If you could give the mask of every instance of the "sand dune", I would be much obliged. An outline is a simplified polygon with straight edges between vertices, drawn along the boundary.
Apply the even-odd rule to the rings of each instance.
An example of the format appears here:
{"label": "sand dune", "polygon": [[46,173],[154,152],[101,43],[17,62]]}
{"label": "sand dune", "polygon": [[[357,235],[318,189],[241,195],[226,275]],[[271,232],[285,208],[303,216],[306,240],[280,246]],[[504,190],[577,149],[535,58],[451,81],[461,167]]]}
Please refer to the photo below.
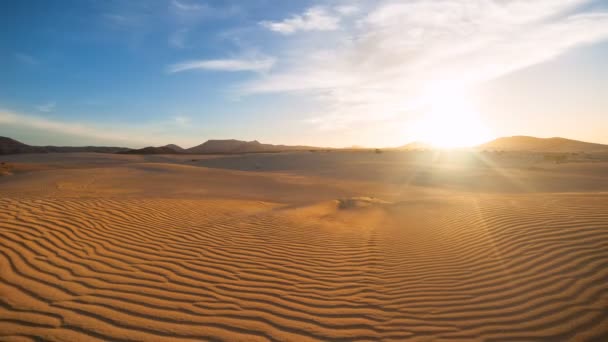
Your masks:
{"label": "sand dune", "polygon": [[586,142],[558,137],[548,138],[540,138],[528,136],[514,136],[510,137],[502,137],[476,147],[479,149],[501,150],[514,151],[530,151],[547,152],[576,153],[584,152],[588,153],[593,152],[608,152],[608,145]]}
{"label": "sand dune", "polygon": [[[397,187],[350,177],[338,179],[311,173],[242,171],[200,168],[174,158],[171,163],[135,156],[115,156],[114,162],[95,163],[85,156],[77,156],[63,168],[20,160],[31,168],[0,179],[0,340],[139,341],[239,341],[476,340],[499,341],[532,340],[606,340],[608,331],[608,192],[585,192],[549,193],[466,191],[434,186]],[[571,179],[597,176],[580,173],[570,174]]]}

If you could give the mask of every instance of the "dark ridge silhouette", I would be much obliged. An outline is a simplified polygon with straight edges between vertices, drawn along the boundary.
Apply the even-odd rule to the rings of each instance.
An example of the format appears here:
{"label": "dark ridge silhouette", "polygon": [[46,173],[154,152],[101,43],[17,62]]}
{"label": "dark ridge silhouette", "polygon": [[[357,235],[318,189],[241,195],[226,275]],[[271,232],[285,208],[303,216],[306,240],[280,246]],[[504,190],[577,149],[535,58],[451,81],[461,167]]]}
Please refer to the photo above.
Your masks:
{"label": "dark ridge silhouette", "polygon": [[175,144],[168,144],[164,146],[161,147],[165,147],[174,150],[176,152],[181,153],[185,151],[185,149]]}
{"label": "dark ridge silhouette", "polygon": [[80,152],[110,153],[115,153],[129,150],[128,148],[120,147],[90,146],[77,147],[65,146],[31,146],[7,137],[0,137],[0,154],[10,154],[33,153],[57,153]]}
{"label": "dark ridge silhouette", "polygon": [[[174,144],[170,144],[159,147],[147,147],[139,149],[133,149],[121,147],[87,146],[80,147],[60,146],[31,146],[7,137],[0,137],[0,154],[41,153],[56,153],[79,152],[138,154],[221,154],[254,153],[291,151],[308,151],[335,150],[326,148],[307,146],[299,146],[264,144],[256,140],[252,141],[243,141],[234,139],[218,140],[209,140],[199,145],[186,149]],[[608,145],[580,141],[556,137],[552,138],[539,138],[528,136],[513,136],[499,138],[484,144],[478,145],[475,149],[482,150],[545,152],[573,153],[578,152],[608,152]],[[420,142],[413,142],[390,150],[421,150],[434,149],[431,145]]]}
{"label": "dark ridge silhouette", "polygon": [[165,146],[159,147],[155,147],[149,146],[151,147],[147,147],[140,149],[133,149],[131,150],[118,152],[118,153],[123,154],[178,154],[179,152],[172,148]]}
{"label": "dark ridge silhouette", "polygon": [[209,140],[204,143],[194,147],[186,149],[185,152],[193,154],[218,153],[240,153],[263,152],[274,152],[287,151],[302,150],[321,149],[317,147],[305,146],[295,146],[281,145],[263,144],[256,140],[252,141],[244,141],[232,139],[228,139],[226,140]]}

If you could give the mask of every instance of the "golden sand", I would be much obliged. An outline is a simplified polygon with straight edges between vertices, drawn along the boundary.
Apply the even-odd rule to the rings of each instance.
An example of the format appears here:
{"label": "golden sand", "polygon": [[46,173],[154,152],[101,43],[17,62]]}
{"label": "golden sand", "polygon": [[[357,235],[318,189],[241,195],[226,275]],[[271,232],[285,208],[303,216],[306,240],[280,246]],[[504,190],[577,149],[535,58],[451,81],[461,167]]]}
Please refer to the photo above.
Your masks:
{"label": "golden sand", "polygon": [[[435,179],[424,178],[425,184],[412,183],[412,177],[397,177],[401,169],[424,171],[431,167],[413,163],[395,166],[389,156],[372,156],[367,167],[354,157],[361,167],[395,173],[366,178],[335,166],[329,176],[317,168],[247,171],[206,168],[188,160],[83,154],[79,155],[1,158],[12,163],[11,175],[0,177],[0,341],[108,341],[171,341],[190,340],[263,341],[440,340],[598,340],[608,337],[608,201],[606,163],[564,165],[560,170],[551,165],[498,167],[490,171],[470,168],[471,179],[446,179],[454,165],[433,164]],[[480,182],[497,183],[505,181],[501,188],[480,188]],[[261,168],[269,167],[269,156],[258,156]],[[480,171],[496,179],[473,181]],[[335,158],[348,165],[348,155]],[[595,191],[588,189],[588,182],[597,184]],[[523,191],[522,186],[546,191]]]}

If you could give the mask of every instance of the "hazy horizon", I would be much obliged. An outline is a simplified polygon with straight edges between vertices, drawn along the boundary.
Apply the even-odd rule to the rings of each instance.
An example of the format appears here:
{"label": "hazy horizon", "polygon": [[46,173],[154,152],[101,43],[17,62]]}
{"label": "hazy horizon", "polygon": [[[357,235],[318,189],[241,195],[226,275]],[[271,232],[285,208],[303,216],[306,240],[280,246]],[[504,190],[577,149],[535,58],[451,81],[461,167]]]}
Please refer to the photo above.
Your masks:
{"label": "hazy horizon", "polygon": [[[581,143],[598,144],[608,146],[608,144],[604,144],[591,141],[576,140],[563,137],[537,137],[531,136],[518,135],[514,136],[493,137],[492,139],[476,144],[468,146],[458,146],[454,147],[444,146],[438,146],[422,141],[411,141],[402,144],[390,146],[356,145],[358,144],[346,146],[326,146],[310,144],[286,144],[274,142],[261,141],[257,139],[251,140],[244,140],[236,138],[230,138],[208,139],[192,145],[180,145],[169,142],[155,145],[141,146],[144,147],[162,147],[172,145],[185,149],[197,147],[209,141],[228,141],[235,140],[250,143],[256,141],[262,144],[267,144],[281,146],[298,146],[319,148],[342,149],[385,149],[392,149],[421,144],[431,148],[442,149],[471,150],[502,139],[516,138],[561,139],[565,139]],[[75,147],[96,146],[94,145],[73,144],[71,145],[55,145],[43,142],[38,144],[34,144],[7,136],[0,136],[1,137],[12,139],[30,146],[64,146]],[[135,146],[124,145],[115,147],[134,149],[142,148],[139,146]],[[104,146],[110,147],[109,144]],[[100,147],[101,145],[96,145]]]}
{"label": "hazy horizon", "polygon": [[470,146],[504,136],[560,137],[608,145],[608,98],[603,90],[608,88],[608,3],[582,0],[521,2],[431,1],[300,1],[296,2],[169,0],[150,2],[2,2],[0,10],[4,14],[0,32],[0,54],[5,70],[0,81],[0,134],[33,145],[104,145],[138,147],[173,143],[187,148],[211,139],[257,140],[263,143],[336,147],[360,146],[373,147],[399,146],[416,140],[449,147]]}

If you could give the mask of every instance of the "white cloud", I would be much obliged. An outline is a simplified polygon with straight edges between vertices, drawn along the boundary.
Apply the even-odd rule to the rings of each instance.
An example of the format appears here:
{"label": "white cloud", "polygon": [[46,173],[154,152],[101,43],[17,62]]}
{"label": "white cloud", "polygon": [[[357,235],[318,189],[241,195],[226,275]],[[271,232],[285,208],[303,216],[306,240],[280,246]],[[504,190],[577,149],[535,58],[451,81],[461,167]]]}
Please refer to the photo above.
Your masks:
{"label": "white cloud", "polygon": [[181,72],[191,70],[232,71],[233,72],[238,71],[248,71],[261,72],[268,71],[275,64],[275,58],[265,57],[264,58],[252,59],[226,59],[204,60],[195,60],[187,61],[171,65],[166,70],[171,73]]}
{"label": "white cloud", "polygon": [[333,7],[335,11],[344,16],[349,16],[354,14],[360,11],[359,7],[355,5],[340,5],[340,6]]}
{"label": "white cloud", "polygon": [[[312,119],[326,127],[343,127],[355,122],[385,120],[406,117],[419,107],[429,84],[448,81],[463,87],[472,87],[484,81],[496,78],[531,65],[544,62],[579,46],[608,39],[608,12],[585,12],[585,5],[590,0],[484,1],[450,0],[436,1],[412,0],[407,2],[399,1],[384,1],[371,8],[351,14],[354,24],[348,25],[317,42],[307,41],[305,45],[299,40],[283,49],[281,68],[274,69],[253,82],[242,85],[240,90],[245,93],[296,92],[312,95],[324,106],[323,115]],[[307,16],[303,15],[277,22],[266,22],[265,27],[282,33],[291,33],[306,26]]]}
{"label": "white cloud", "polygon": [[290,34],[299,31],[329,31],[337,29],[340,21],[340,17],[329,13],[327,9],[323,7],[318,6],[307,9],[302,15],[295,15],[281,21],[265,21],[259,22],[262,26],[272,31],[278,32],[282,34]]}
{"label": "white cloud", "polygon": [[37,109],[42,112],[50,112],[54,110],[56,106],[56,103],[54,102],[48,102],[48,103],[36,106]]}

